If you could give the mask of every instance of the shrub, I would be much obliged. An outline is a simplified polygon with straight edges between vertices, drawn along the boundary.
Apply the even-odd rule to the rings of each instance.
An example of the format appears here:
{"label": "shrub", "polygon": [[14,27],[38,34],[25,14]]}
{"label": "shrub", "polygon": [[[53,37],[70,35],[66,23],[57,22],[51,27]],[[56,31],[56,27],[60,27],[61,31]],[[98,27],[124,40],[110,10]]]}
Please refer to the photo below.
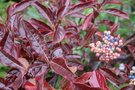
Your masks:
{"label": "shrub", "polygon": [[[124,83],[129,82],[128,74],[130,73],[129,65],[125,64],[123,66],[125,69],[112,68],[115,64],[121,62],[120,60],[124,55],[124,59],[132,58],[128,61],[133,62],[134,52],[135,46],[134,48],[133,43],[134,36],[130,37],[123,45],[124,38],[123,40],[119,40],[118,45],[120,44],[120,47],[116,45],[114,53],[118,51],[116,58],[106,59],[103,61],[99,61],[100,58],[96,57],[92,50],[93,49],[88,46],[95,43],[98,41],[102,41],[104,33],[100,31],[100,25],[104,25],[108,28],[107,30],[113,38],[113,41],[115,36],[119,39],[122,39],[119,34],[115,34],[119,27],[119,25],[109,20],[97,20],[98,17],[102,12],[111,14],[125,19],[129,19],[128,15],[124,12],[115,8],[111,8],[105,9],[103,7],[109,4],[115,4],[124,5],[120,0],[105,0],[101,1],[95,0],[80,0],[76,1],[72,0],[24,0],[24,1],[10,5],[7,10],[7,19],[2,21],[5,24],[0,24],[0,63],[6,66],[11,68],[7,73],[6,78],[0,78],[0,89],[9,90],[18,90],[22,89],[31,90],[54,90],[55,88],[59,89],[68,90],[109,90],[106,80],[117,88],[120,89],[119,85]],[[30,20],[25,20],[23,11],[30,6],[35,7],[44,20],[40,20],[33,18],[28,19]],[[126,86],[120,90],[126,90],[128,87],[130,90],[134,88],[133,86]],[[83,14],[87,8],[90,12]],[[127,55],[128,52],[131,52],[133,57],[130,56],[132,55]],[[42,1],[47,5],[43,5]],[[110,45],[108,41],[104,41]],[[93,51],[97,53],[97,49]],[[113,42],[109,40],[112,44],[113,47]],[[106,45],[105,47],[111,47]],[[104,54],[103,52],[100,53]],[[108,55],[111,56],[111,54]]]}

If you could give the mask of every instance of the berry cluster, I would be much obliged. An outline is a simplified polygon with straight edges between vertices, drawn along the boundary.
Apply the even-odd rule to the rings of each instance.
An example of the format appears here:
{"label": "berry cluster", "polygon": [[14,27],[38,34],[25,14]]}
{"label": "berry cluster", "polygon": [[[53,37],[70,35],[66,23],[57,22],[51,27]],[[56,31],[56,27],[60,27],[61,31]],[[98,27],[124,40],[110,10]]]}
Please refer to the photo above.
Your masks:
{"label": "berry cluster", "polygon": [[121,51],[121,48],[120,48],[123,44],[123,40],[120,39],[120,38],[112,36],[110,31],[104,31],[104,35],[102,41],[97,41],[96,43],[92,43],[88,45],[91,47],[91,51],[96,53],[96,56],[100,57],[99,58],[99,60],[107,60],[107,61],[115,59],[119,57],[120,55],[121,54],[117,53]]}
{"label": "berry cluster", "polygon": [[133,66],[131,71],[130,72],[129,76],[130,80],[130,83],[128,84],[135,85],[135,66]]}

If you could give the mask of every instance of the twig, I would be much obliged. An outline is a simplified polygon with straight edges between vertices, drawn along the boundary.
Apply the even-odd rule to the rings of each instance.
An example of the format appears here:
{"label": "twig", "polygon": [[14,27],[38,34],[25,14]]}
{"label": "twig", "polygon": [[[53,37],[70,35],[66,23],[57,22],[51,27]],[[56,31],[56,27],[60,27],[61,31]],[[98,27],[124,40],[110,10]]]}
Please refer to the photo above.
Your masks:
{"label": "twig", "polygon": [[126,54],[128,55],[121,56],[117,59],[125,59],[131,56],[131,54]]}
{"label": "twig", "polygon": [[129,43],[135,40],[135,38],[132,38],[128,40],[124,43],[123,47],[124,46],[125,46]]}
{"label": "twig", "polygon": [[120,89],[120,87],[112,81],[109,79],[107,79],[112,85],[119,89]]}
{"label": "twig", "polygon": [[99,61],[95,66],[94,70],[97,70],[99,66],[101,63],[101,61]]}

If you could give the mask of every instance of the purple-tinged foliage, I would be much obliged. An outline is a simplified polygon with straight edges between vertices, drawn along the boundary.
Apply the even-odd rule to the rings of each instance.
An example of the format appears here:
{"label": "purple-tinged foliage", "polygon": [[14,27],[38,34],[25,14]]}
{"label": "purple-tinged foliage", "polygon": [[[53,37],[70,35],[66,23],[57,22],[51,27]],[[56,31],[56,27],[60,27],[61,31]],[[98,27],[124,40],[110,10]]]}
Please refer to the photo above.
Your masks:
{"label": "purple-tinged foliage", "polygon": [[[103,0],[103,2],[99,2],[98,0],[78,0],[78,3],[73,4],[72,1],[74,0],[23,0],[22,2],[13,4],[8,7],[7,12],[7,19],[2,23],[6,24],[0,24],[0,62],[1,64],[11,68],[11,70],[7,72],[5,79],[0,78],[0,90],[19,90],[23,89],[28,90],[55,90],[57,82],[60,82],[59,86],[64,90],[110,90],[107,86],[106,79],[111,79],[114,83],[119,84],[126,82],[130,79],[127,78],[129,71],[129,66],[125,65],[126,69],[125,71],[121,71],[116,68],[108,68],[108,64],[113,64],[113,62],[108,62],[103,65],[107,67],[102,67],[98,70],[91,71],[86,69],[86,67],[92,68],[94,67],[97,69],[100,63],[97,65],[95,65],[99,59],[94,56],[86,57],[91,54],[90,50],[83,50],[88,47],[89,42],[95,42],[102,39],[103,33],[98,30],[100,30],[99,25],[103,24],[109,27],[109,31],[114,35],[119,36],[114,33],[118,30],[119,25],[111,21],[107,20],[103,20],[97,21],[96,17],[97,18],[100,14],[100,12],[104,12],[127,19],[129,18],[127,14],[120,10],[113,8],[109,8],[104,10],[103,7],[108,4],[118,4],[122,5],[122,1],[121,3],[120,0]],[[46,22],[43,22],[43,20],[37,20],[36,18],[32,18],[26,21],[23,17],[24,16],[23,11],[30,6],[35,7],[39,13],[44,18]],[[135,47],[133,46],[134,34],[124,46],[128,48],[129,51],[126,50],[125,52],[130,52],[135,58]],[[81,12],[88,8],[92,8],[94,12],[85,15]],[[122,90],[126,90],[134,88],[133,86],[128,86],[121,89]],[[42,4],[41,1],[48,2],[49,7]],[[71,19],[68,17],[79,18],[79,21],[77,22],[73,19]],[[84,58],[85,59],[92,63],[85,64]],[[86,34],[82,36],[78,33],[85,32]],[[62,76],[62,80],[59,79],[58,76]],[[79,22],[84,21],[81,23]]]}

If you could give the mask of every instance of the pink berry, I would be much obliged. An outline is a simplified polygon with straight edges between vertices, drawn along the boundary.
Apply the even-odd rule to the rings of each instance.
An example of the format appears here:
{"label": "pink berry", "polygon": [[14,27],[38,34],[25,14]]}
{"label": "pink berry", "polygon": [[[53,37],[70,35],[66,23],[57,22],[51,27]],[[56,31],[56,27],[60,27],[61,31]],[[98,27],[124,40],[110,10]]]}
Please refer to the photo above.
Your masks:
{"label": "pink berry", "polygon": [[96,53],[96,56],[100,56],[100,54],[98,53]]}
{"label": "pink berry", "polygon": [[93,50],[95,49],[91,48],[91,52],[95,51]]}
{"label": "pink berry", "polygon": [[108,41],[106,40],[103,41],[106,43],[108,43]]}
{"label": "pink berry", "polygon": [[110,58],[108,57],[110,56],[106,56],[106,59]]}
{"label": "pink berry", "polygon": [[105,36],[106,37],[104,37],[106,41],[107,39],[109,38]]}
{"label": "pink berry", "polygon": [[118,45],[118,42],[115,42],[114,45]]}
{"label": "pink berry", "polygon": [[112,46],[115,44],[111,43],[109,44]]}
{"label": "pink berry", "polygon": [[120,41],[119,45],[123,45],[122,41],[121,43]]}
{"label": "pink berry", "polygon": [[102,55],[99,59],[99,60],[103,60]]}
{"label": "pink berry", "polygon": [[115,37],[111,36],[111,40],[115,39],[113,38]]}
{"label": "pink berry", "polygon": [[108,61],[109,61],[109,58],[105,59]]}
{"label": "pink berry", "polygon": [[114,60],[115,59],[118,57],[114,56]]}
{"label": "pink berry", "polygon": [[106,55],[109,55],[109,53],[106,53]]}
{"label": "pink berry", "polygon": [[119,57],[121,55],[117,53],[117,57]]}
{"label": "pink berry", "polygon": [[119,43],[122,43],[123,41],[124,40],[119,40]]}
{"label": "pink berry", "polygon": [[119,52],[121,52],[121,49],[117,47],[116,50]]}
{"label": "pink berry", "polygon": [[104,33],[107,33],[107,31],[104,31]]}

